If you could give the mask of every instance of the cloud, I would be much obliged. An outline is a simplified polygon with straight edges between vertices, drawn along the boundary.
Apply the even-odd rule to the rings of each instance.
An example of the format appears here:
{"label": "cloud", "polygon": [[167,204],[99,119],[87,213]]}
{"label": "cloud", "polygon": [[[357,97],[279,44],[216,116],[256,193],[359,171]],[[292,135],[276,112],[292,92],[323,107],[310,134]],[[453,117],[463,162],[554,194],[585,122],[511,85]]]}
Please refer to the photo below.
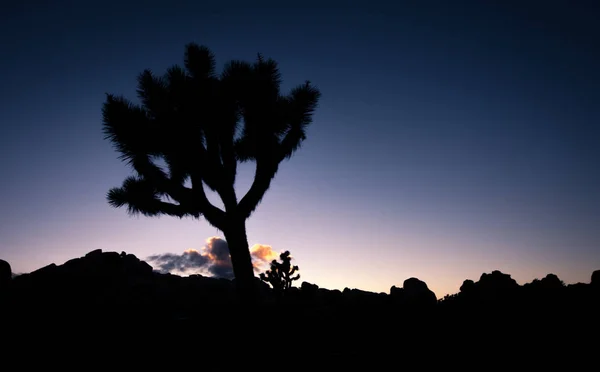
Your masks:
{"label": "cloud", "polygon": [[152,264],[152,266],[160,271],[169,272],[186,272],[195,269],[204,267],[210,263],[208,257],[195,250],[191,249],[186,251],[180,255],[169,253],[154,255],[147,258],[147,261]]}
{"label": "cloud", "polygon": [[253,261],[254,270],[259,272],[268,267],[272,260],[278,259],[280,253],[276,253],[269,245],[256,244],[251,247],[250,251]]}
{"label": "cloud", "polygon": [[232,279],[234,278],[233,270],[227,242],[219,237],[212,237],[207,239],[206,244],[203,249],[206,256],[209,260],[208,272],[212,276],[221,278]]}
{"label": "cloud", "polygon": [[[215,277],[230,279],[234,278],[233,270],[227,242],[219,237],[214,236],[207,239],[205,245],[200,251],[193,249],[189,249],[185,251],[180,255],[171,253],[159,254],[149,256],[146,260],[158,271],[182,275],[199,274],[209,275]],[[279,257],[279,253],[275,252],[270,245],[255,244],[251,247],[250,251],[255,272],[260,272],[268,268],[270,262]]]}

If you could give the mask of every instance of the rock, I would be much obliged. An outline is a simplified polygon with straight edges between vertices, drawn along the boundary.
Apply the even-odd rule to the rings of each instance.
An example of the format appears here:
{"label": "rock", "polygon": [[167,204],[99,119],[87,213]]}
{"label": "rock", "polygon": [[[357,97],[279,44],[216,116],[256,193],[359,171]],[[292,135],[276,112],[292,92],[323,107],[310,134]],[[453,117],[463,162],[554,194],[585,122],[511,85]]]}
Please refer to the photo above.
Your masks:
{"label": "rock", "polygon": [[0,292],[9,286],[12,279],[12,272],[10,264],[6,261],[0,259]]}
{"label": "rock", "polygon": [[34,271],[29,274],[29,275],[34,276],[48,276],[53,274],[57,272],[58,267],[56,264],[52,263],[48,265]]}
{"label": "rock", "polygon": [[564,283],[559,279],[557,275],[553,274],[547,274],[547,276],[543,278],[540,282],[542,288],[550,290],[555,289],[559,289],[564,287]]}
{"label": "rock", "polygon": [[403,306],[406,304],[406,300],[404,294],[404,290],[403,288],[399,288],[393,285],[390,289],[390,299],[392,304]]}
{"label": "rock", "polygon": [[493,270],[491,274],[483,273],[479,280],[478,285],[482,290],[489,291],[509,291],[515,289],[519,287],[518,283],[508,274],[505,274],[497,270]]}
{"label": "rock", "polygon": [[468,279],[464,281],[460,288],[460,292],[463,293],[470,293],[475,290],[475,284],[473,280]]}
{"label": "rock", "polygon": [[600,270],[596,270],[592,273],[591,280],[591,284],[592,286],[600,288]]}
{"label": "rock", "polygon": [[98,257],[102,255],[102,251],[101,249],[97,249],[90,252],[85,255],[86,258],[91,258]]}
{"label": "rock", "polygon": [[352,302],[356,302],[365,303],[369,301],[375,300],[382,296],[378,293],[358,289],[354,288],[345,288],[342,292],[345,299]]}
{"label": "rock", "polygon": [[424,306],[434,306],[437,302],[437,298],[434,292],[429,289],[426,283],[418,279],[413,277],[405,280],[403,284],[403,295],[407,304],[409,305]]}
{"label": "rock", "polygon": [[301,290],[309,292],[316,292],[319,288],[319,286],[315,284],[310,283],[305,281],[303,281],[300,288],[301,288]]}
{"label": "rock", "polygon": [[303,281],[300,286],[301,294],[305,299],[310,299],[310,300],[314,299],[317,294],[319,289],[318,285]]}

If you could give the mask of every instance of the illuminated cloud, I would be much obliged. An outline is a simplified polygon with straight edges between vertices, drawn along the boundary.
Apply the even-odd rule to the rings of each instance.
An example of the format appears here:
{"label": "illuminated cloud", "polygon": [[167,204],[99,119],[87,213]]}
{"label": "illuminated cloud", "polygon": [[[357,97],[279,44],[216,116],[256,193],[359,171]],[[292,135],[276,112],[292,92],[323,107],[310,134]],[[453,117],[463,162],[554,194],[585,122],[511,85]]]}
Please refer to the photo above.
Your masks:
{"label": "illuminated cloud", "polygon": [[273,260],[278,259],[280,253],[276,253],[269,245],[256,244],[251,247],[250,251],[253,260],[253,264],[255,271],[259,272],[269,267],[270,262]]}
{"label": "illuminated cloud", "polygon": [[[167,272],[180,275],[203,274],[221,278],[232,279],[234,276],[228,246],[226,241],[218,237],[211,237],[206,240],[206,244],[200,251],[193,249],[189,249],[185,251],[180,255],[171,253],[153,255],[147,258],[147,261],[157,270],[161,272]],[[270,262],[279,257],[279,253],[275,252],[270,245],[254,244],[250,250],[254,268],[256,272],[260,272],[267,268]]]}
{"label": "illuminated cloud", "polygon": [[208,272],[213,276],[221,278],[232,279],[234,278],[233,270],[229,253],[228,245],[226,241],[218,237],[212,237],[206,240],[206,244],[203,248],[204,254],[209,260]]}

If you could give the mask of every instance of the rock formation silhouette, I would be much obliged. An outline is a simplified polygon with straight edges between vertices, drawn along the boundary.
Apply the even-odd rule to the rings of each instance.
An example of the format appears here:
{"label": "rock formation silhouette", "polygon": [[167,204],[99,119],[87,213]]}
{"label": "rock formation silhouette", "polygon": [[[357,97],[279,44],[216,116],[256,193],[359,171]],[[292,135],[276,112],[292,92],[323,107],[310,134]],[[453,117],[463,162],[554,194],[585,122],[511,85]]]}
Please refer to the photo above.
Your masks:
{"label": "rock formation silhouette", "polygon": [[0,294],[8,290],[9,285],[11,284],[12,276],[12,270],[10,264],[6,261],[0,259]]}
{"label": "rock formation silhouette", "polygon": [[[438,300],[426,283],[416,278],[406,278],[401,289],[393,285],[388,293],[376,293],[358,289],[330,290],[305,281],[298,288],[292,287],[281,300],[269,285],[256,279],[262,295],[254,309],[243,308],[246,318],[240,317],[239,296],[234,281],[196,275],[185,277],[155,272],[150,265],[131,254],[97,250],[59,265],[51,264],[37,270],[11,278],[9,264],[1,260],[3,289],[2,298],[3,319],[10,319],[7,327],[18,326],[20,334],[41,336],[50,346],[52,335],[68,334],[71,340],[91,340],[98,335],[127,335],[128,339],[151,348],[156,339],[169,340],[183,339],[191,334],[204,336],[194,344],[214,356],[227,356],[234,349],[241,353],[251,343],[229,344],[231,334],[258,337],[281,328],[294,334],[285,345],[303,354],[308,361],[326,352],[329,357],[343,358],[340,365],[351,365],[349,358],[368,347],[393,354],[398,347],[407,352],[422,345],[439,350],[453,349],[458,339],[479,340],[469,346],[471,354],[490,356],[516,352],[536,343],[545,346],[546,350],[556,350],[560,346],[562,355],[579,355],[596,344],[577,344],[578,349],[569,350],[564,344],[550,344],[553,334],[574,339],[599,329],[600,295],[597,270],[592,274],[591,282],[565,285],[554,273],[520,286],[509,274],[496,271],[482,274],[478,281],[465,280],[457,293]],[[511,343],[501,344],[507,337],[516,337]],[[30,336],[24,343],[31,344]]]}

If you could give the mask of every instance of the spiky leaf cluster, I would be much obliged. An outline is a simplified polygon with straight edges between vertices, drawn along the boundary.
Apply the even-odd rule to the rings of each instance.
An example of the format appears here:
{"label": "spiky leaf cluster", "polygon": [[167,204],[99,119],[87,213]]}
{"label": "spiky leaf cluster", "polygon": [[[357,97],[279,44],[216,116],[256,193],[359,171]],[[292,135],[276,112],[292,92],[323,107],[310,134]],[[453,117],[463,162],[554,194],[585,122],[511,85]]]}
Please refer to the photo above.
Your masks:
{"label": "spiky leaf cluster", "polygon": [[[189,216],[198,218],[202,215],[214,226],[222,230],[227,211],[243,219],[249,217],[268,189],[281,161],[291,157],[306,137],[306,132],[321,93],[308,82],[293,89],[287,95],[280,92],[281,77],[276,61],[259,56],[255,62],[233,61],[226,63],[221,73],[217,73],[214,55],[208,48],[191,43],[185,47],[184,67],[174,65],[161,77],[147,69],[138,76],[137,93],[140,103],[136,104],[121,96],[108,94],[103,107],[103,128],[106,138],[110,140],[120,154],[120,158],[133,168],[134,175],[126,179],[120,187],[111,189],[108,194],[109,203],[116,207],[126,206],[130,213],[151,216],[165,214],[180,217]],[[238,162],[256,161],[256,176],[247,194],[238,202],[234,188]],[[204,186],[218,193],[224,203],[225,211],[212,205],[206,197]]]}

